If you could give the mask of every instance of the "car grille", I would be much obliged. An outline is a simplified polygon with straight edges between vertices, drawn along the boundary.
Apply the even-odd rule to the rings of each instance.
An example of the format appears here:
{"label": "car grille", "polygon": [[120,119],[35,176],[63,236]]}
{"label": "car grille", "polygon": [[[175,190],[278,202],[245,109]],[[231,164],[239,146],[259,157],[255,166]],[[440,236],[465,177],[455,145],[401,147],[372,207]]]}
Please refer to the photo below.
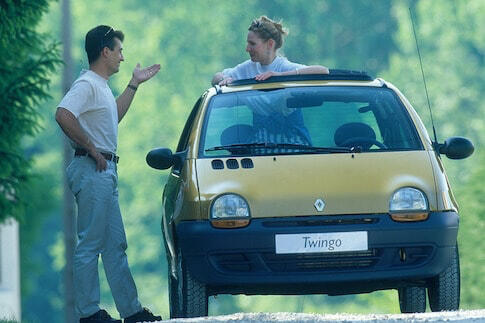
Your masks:
{"label": "car grille", "polygon": [[272,271],[277,272],[310,271],[320,271],[350,268],[356,269],[369,267],[375,264],[378,259],[376,249],[361,252],[330,253],[326,254],[310,254],[288,255],[280,255],[268,253],[263,255],[264,261]]}
{"label": "car grille", "polygon": [[359,271],[383,269],[388,269],[417,266],[421,265],[430,259],[434,252],[434,248],[430,246],[412,246],[414,247],[394,248],[376,248],[365,251],[333,253],[291,254],[276,254],[273,252],[248,252],[216,254],[212,254],[208,257],[215,269],[223,273],[231,274],[244,273],[261,273],[265,272],[286,273],[292,272],[296,273],[301,272],[337,272],[342,270],[353,271]]}

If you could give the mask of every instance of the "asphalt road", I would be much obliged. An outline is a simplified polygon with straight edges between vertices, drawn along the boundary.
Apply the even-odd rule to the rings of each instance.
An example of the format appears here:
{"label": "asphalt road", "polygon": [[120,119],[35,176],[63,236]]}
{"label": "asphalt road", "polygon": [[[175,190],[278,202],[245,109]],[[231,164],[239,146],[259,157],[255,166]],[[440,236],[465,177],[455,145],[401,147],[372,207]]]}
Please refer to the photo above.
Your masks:
{"label": "asphalt road", "polygon": [[485,322],[485,309],[479,310],[470,310],[466,311],[430,313],[410,314],[378,314],[372,315],[340,314],[330,314],[326,315],[316,314],[290,313],[239,313],[228,315],[199,318],[166,320],[161,322],[179,323],[220,322],[236,322],[253,323],[276,322],[280,323],[291,322],[303,322],[307,323],[314,322],[340,322],[351,323],[355,322],[376,323],[386,322],[397,323],[411,322],[415,323],[420,322],[472,322],[476,323],[481,322]]}

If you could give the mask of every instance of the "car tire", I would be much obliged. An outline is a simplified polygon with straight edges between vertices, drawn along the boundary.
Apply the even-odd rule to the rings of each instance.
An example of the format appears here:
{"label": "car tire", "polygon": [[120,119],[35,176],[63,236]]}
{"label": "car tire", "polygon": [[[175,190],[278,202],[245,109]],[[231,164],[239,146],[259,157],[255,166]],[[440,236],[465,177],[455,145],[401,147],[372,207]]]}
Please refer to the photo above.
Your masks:
{"label": "car tire", "polygon": [[205,284],[201,283],[192,277],[185,264],[181,251],[177,252],[177,278],[173,277],[170,272],[170,267],[168,276],[169,286],[170,314],[170,318],[183,318],[202,317],[208,315],[208,296]]}
{"label": "car tire", "polygon": [[456,245],[450,265],[440,274],[431,280],[428,289],[428,296],[430,305],[430,309],[434,312],[441,311],[455,311],[459,309],[460,297],[460,270],[458,246]]}
{"label": "car tire", "polygon": [[402,313],[424,313],[426,310],[426,287],[404,287],[404,288],[398,288],[399,302],[400,309]]}
{"label": "car tire", "polygon": [[188,270],[184,270],[186,283],[184,306],[186,317],[201,317],[208,316],[208,298],[205,284],[202,284],[193,278]]}

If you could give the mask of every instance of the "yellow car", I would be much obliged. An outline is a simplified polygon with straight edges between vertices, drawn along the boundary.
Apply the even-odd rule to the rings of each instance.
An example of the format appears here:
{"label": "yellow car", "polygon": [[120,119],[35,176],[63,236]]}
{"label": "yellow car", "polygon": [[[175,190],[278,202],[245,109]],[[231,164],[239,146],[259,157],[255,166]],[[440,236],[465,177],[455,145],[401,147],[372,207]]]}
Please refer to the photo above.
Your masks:
{"label": "yellow car", "polygon": [[472,143],[463,137],[451,137],[441,145],[430,138],[420,118],[409,102],[395,86],[381,79],[374,79],[362,72],[332,70],[330,74],[277,77],[264,81],[242,80],[227,86],[210,88],[196,102],[183,130],[175,154],[168,148],[153,149],[147,156],[148,165],[157,169],[172,168],[162,198],[163,208],[162,225],[169,269],[170,317],[206,316],[208,312],[208,296],[220,294],[324,294],[335,295],[363,293],[387,289],[398,289],[401,312],[425,312],[427,291],[431,311],[454,310],[459,308],[460,282],[457,237],[459,221],[458,209],[440,158],[442,154],[454,159],[466,158],[474,151]]}

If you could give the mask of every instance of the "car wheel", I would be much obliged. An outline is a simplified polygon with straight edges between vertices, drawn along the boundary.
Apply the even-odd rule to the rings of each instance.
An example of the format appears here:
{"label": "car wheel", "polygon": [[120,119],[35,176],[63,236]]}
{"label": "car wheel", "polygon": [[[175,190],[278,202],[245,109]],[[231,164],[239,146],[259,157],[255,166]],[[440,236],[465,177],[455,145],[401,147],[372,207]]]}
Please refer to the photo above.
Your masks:
{"label": "car wheel", "polygon": [[186,267],[180,249],[177,255],[177,278],[174,278],[170,273],[170,269],[168,278],[169,284],[170,310],[170,318],[186,318],[208,316],[208,298],[206,286],[194,279]]}
{"label": "car wheel", "polygon": [[430,307],[433,312],[440,311],[455,311],[459,309],[460,297],[460,271],[458,245],[457,247],[456,245],[450,265],[439,275],[432,279],[428,288],[428,294]]}
{"label": "car wheel", "polygon": [[426,311],[426,288],[422,287],[407,287],[398,289],[399,301],[400,309],[402,313],[422,313]]}

